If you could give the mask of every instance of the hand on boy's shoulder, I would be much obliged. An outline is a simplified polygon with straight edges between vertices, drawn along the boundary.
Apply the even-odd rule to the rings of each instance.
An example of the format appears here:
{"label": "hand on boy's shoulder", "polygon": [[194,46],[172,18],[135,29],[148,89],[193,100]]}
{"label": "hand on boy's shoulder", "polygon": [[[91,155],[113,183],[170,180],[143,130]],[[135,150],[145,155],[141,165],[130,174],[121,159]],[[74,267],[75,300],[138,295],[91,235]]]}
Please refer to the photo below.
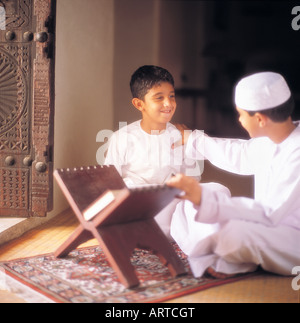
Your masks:
{"label": "hand on boy's shoulder", "polygon": [[193,131],[186,126],[187,125],[181,124],[174,124],[175,127],[180,131],[182,139],[178,141],[173,144],[172,145],[172,149],[176,149],[175,148],[186,144],[190,135],[192,132]]}

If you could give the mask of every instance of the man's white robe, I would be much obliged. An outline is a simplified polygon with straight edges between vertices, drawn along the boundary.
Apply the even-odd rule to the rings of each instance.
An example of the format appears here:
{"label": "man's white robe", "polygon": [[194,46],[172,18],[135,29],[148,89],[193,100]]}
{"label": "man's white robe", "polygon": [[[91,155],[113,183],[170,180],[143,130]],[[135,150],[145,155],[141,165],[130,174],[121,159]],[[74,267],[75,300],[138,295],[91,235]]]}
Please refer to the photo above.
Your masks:
{"label": "man's white robe", "polygon": [[196,159],[206,158],[214,165],[225,170],[242,175],[255,175],[255,198],[233,197],[226,193],[203,186],[202,201],[199,208],[186,201],[178,205],[172,221],[171,235],[188,256],[194,275],[201,276],[209,266],[213,266],[217,271],[230,274],[253,271],[260,265],[267,271],[285,275],[291,275],[292,268],[300,265],[300,127],[297,123],[297,127],[289,137],[280,144],[276,144],[266,137],[247,140],[211,138],[198,131],[193,132],[189,139],[187,147],[187,155]]}

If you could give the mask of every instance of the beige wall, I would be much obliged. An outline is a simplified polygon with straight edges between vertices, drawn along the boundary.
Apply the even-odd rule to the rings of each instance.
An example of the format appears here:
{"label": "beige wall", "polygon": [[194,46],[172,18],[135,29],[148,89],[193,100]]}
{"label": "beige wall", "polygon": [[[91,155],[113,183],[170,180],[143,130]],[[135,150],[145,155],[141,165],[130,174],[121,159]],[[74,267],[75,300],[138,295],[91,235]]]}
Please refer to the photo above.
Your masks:
{"label": "beige wall", "polygon": [[[119,121],[129,123],[140,118],[140,113],[134,109],[131,103],[131,96],[129,85],[131,75],[140,65],[151,64],[159,65],[168,69],[174,77],[176,88],[205,88],[206,78],[206,61],[201,55],[204,45],[204,29],[203,25],[204,11],[204,1],[128,0],[114,0],[115,6],[114,13],[115,17],[114,61],[114,131],[118,128]],[[183,100],[177,97],[178,108],[173,121],[187,123],[192,119],[192,102],[189,98]],[[203,111],[204,101],[198,100],[198,111]]]}
{"label": "beige wall", "polygon": [[[142,116],[132,107],[129,85],[130,77],[136,68],[145,64],[157,64],[169,69],[174,76],[177,88],[186,87],[205,88],[206,80],[206,61],[201,55],[205,41],[203,26],[205,15],[203,2],[185,1],[141,0],[57,0],[56,65],[56,102],[55,125],[55,168],[95,164],[97,151],[102,143],[96,142],[96,136],[99,131],[104,129],[117,130],[119,122],[132,122]],[[231,179],[227,174],[218,173],[218,179],[213,176],[217,173],[208,166],[205,180],[219,180],[225,184],[233,187],[235,195],[243,194],[250,195],[252,190],[247,179],[242,181],[238,178]],[[192,119],[191,108],[191,100],[178,98],[178,108],[175,121],[186,123]],[[54,200],[54,209],[51,215],[55,215],[69,206],[55,183]],[[205,126],[205,104],[203,101],[198,108],[198,124]]]}
{"label": "beige wall", "polygon": [[129,85],[131,75],[139,66],[147,64],[157,64],[158,36],[157,25],[159,22],[158,16],[159,12],[159,0],[114,0],[115,4],[115,17],[114,60],[114,130],[118,129],[119,122],[125,122],[130,123],[140,118],[140,113],[131,105],[131,95]]}
{"label": "beige wall", "polygon": [[[113,119],[113,88],[114,16],[114,1],[107,0],[57,0],[56,60],[56,85],[55,118],[55,135],[54,164],[55,168],[83,165],[94,165],[96,161],[96,151],[99,144],[96,143],[96,136],[99,130],[106,128],[112,129]],[[56,215],[68,206],[55,182],[54,193],[54,209],[51,215]]]}

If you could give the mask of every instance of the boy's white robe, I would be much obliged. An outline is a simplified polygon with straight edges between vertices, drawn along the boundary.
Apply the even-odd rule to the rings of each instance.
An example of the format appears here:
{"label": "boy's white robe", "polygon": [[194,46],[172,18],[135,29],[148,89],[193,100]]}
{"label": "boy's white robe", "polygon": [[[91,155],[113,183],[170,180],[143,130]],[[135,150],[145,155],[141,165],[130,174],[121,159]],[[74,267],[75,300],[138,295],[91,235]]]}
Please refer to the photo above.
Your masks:
{"label": "boy's white robe", "polygon": [[[147,133],[141,128],[141,119],[128,125],[115,132],[109,140],[109,145],[105,161],[105,165],[114,165],[122,177],[125,183],[128,187],[132,187],[163,184],[170,179],[171,176],[179,173],[183,173],[200,181],[202,171],[201,164],[192,159],[188,159],[185,154],[184,147],[171,148],[171,145],[181,140],[181,134],[175,126],[168,122],[165,131],[160,133],[154,131],[151,135]],[[176,199],[154,218],[167,236],[169,236],[171,217],[175,210],[177,204],[180,200]]]}
{"label": "boy's white robe", "polygon": [[[265,270],[284,275],[291,275],[292,268],[300,265],[300,128],[298,123],[297,127],[285,141],[280,144],[276,144],[266,137],[246,140],[211,138],[196,130],[189,139],[187,147],[187,156],[198,159],[205,157],[216,166],[225,170],[242,175],[255,175],[255,199],[240,197],[232,197],[226,193],[203,186],[201,207],[196,207],[189,202],[183,202],[178,205],[172,220],[171,235],[188,256],[194,275],[201,276],[209,266],[213,266],[217,271],[225,273],[235,273],[253,271],[260,264]],[[207,231],[208,224],[213,224],[211,232]],[[203,236],[203,231],[208,233]],[[203,224],[204,230],[200,229]]]}
{"label": "boy's white robe", "polygon": [[141,119],[128,125],[115,132],[109,140],[109,145],[105,161],[105,165],[114,165],[128,186],[149,185],[153,185],[164,184],[173,174],[182,173],[200,180],[202,171],[200,165],[192,159],[186,157],[183,147],[171,148],[172,144],[181,140],[181,134],[174,125],[167,123],[165,131],[160,133],[154,130],[152,135],[147,133],[141,128]]}

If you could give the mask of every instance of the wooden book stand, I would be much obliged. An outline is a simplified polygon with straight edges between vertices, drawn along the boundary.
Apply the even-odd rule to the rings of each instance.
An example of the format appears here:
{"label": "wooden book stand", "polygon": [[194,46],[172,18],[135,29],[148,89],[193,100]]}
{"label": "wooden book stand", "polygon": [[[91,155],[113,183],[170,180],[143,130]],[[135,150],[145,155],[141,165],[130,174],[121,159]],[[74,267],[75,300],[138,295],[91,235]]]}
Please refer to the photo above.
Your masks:
{"label": "wooden book stand", "polygon": [[[157,224],[154,218],[156,214],[171,202],[178,193],[178,190],[167,187],[133,190],[127,188],[114,166],[93,166],[71,169],[62,169],[54,171],[54,176],[78,219],[80,224],[74,232],[58,249],[55,253],[55,257],[63,257],[83,243],[91,239],[96,238],[106,257],[122,283],[128,288],[132,288],[140,284],[130,260],[133,250],[138,248],[149,250],[158,256],[163,264],[167,266],[173,277],[187,273],[185,267],[166,237]],[[107,206],[89,221],[84,220],[83,212],[88,206],[107,190],[121,190],[121,197]]]}

